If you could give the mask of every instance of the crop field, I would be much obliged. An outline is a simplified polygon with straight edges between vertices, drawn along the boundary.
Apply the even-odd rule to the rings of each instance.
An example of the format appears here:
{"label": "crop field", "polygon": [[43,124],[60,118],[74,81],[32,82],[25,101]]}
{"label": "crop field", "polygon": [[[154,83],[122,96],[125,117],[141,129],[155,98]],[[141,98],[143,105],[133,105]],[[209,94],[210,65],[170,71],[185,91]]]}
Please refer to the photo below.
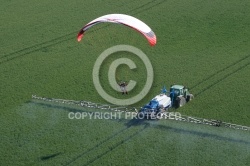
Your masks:
{"label": "crop field", "polygon": [[[157,94],[165,84],[168,89],[171,84],[181,84],[187,86],[195,97],[193,101],[176,110],[182,114],[198,117],[218,120],[241,125],[250,126],[250,102],[249,98],[250,90],[250,0],[182,0],[178,1],[162,0],[117,0],[53,1],[45,0],[41,1],[35,0],[6,1],[1,0],[0,11],[0,120],[1,124],[0,133],[0,165],[250,165],[250,131],[242,131],[226,128],[209,126],[183,122],[166,120],[154,121],[127,119],[123,116],[119,119],[69,119],[68,114],[72,112],[102,112],[102,110],[52,103],[31,99],[32,94],[46,97],[75,100],[84,100],[99,103],[109,103],[100,96],[93,85],[92,74],[93,67],[98,56],[106,49],[112,46],[123,44],[134,46],[142,50],[151,61],[154,71],[154,81],[149,93],[140,101],[131,106],[141,107]],[[144,65],[138,57],[126,52],[120,52],[112,55],[104,61],[101,67],[100,80],[105,91],[116,98],[125,99],[136,95],[141,91],[146,79],[146,70]],[[82,41],[78,43],[76,37],[80,28],[90,21],[100,16],[113,13],[121,13],[133,16],[143,21],[150,26],[157,36],[157,45],[151,48],[145,38],[134,30],[122,25],[106,23],[97,25],[88,30]],[[119,67],[116,73],[116,81],[127,80],[136,80],[137,86],[127,95],[123,96],[110,87],[107,75],[110,65],[116,58],[126,57],[135,62],[137,66],[136,70],[131,70],[125,65]]]}

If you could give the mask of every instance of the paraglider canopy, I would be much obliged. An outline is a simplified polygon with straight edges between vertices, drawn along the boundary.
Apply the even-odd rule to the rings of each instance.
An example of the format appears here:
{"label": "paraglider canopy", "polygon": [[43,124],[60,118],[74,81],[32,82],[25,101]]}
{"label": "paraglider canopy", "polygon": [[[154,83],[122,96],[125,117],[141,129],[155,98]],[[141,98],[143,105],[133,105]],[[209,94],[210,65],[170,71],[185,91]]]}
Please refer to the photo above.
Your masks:
{"label": "paraglider canopy", "polygon": [[156,36],[154,32],[152,31],[150,27],[140,20],[134,17],[128,15],[122,14],[109,14],[97,18],[93,20],[84,26],[79,32],[77,36],[77,40],[80,42],[84,34],[88,29],[97,24],[106,22],[122,24],[129,27],[134,29],[144,35],[145,37],[148,41],[151,46],[154,46],[156,43]]}

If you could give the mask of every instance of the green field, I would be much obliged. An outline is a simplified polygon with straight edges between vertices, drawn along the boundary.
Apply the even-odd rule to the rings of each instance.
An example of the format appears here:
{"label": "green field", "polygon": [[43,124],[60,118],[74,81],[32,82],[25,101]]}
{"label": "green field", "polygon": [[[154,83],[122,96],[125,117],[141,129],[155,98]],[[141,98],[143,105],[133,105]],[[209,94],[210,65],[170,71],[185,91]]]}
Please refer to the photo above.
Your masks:
{"label": "green field", "polygon": [[[92,71],[96,58],[106,49],[117,44],[126,44],[134,46],[142,50],[149,57],[154,69],[154,80],[151,90],[144,99],[132,106],[141,107],[158,93],[163,85],[180,84],[186,85],[195,96],[194,100],[178,110],[182,114],[198,117],[216,119],[242,125],[250,126],[249,98],[250,72],[250,2],[246,0],[183,0],[177,1],[161,0],[115,1],[111,0],[99,1],[53,1],[43,0],[9,1],[1,1],[0,28],[0,117],[1,121],[0,138],[0,165],[177,165],[250,165],[250,132],[165,120],[159,121],[136,121],[123,118],[119,120],[71,120],[67,117],[69,112],[100,111],[96,110],[32,100],[31,95],[77,100],[85,100],[102,103],[107,103],[95,90],[92,80]],[[118,98],[128,98],[139,93],[144,85],[146,71],[141,61],[134,55],[127,53],[113,54],[102,66],[101,79],[103,87],[109,94]],[[157,43],[155,47],[150,47],[143,36],[127,27],[115,24],[101,24],[90,29],[80,43],[76,41],[76,36],[81,27],[88,22],[99,16],[112,13],[124,13],[138,18],[147,23],[157,35]],[[132,79],[138,83],[135,89],[126,96],[122,96],[108,85],[107,73],[110,62],[121,57],[126,57],[136,62],[138,69],[131,71],[125,66],[121,66],[117,73],[117,80]]]}

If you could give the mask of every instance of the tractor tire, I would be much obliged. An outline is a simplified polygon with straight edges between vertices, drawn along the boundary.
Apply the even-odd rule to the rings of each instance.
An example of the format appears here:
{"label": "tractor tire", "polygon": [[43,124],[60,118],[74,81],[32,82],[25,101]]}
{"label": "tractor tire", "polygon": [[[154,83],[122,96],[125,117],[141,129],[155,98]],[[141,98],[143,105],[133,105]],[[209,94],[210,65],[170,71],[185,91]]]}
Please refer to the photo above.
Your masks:
{"label": "tractor tire", "polygon": [[186,103],[186,99],[183,97],[178,97],[178,105],[177,106],[178,108],[184,106]]}
{"label": "tractor tire", "polygon": [[186,101],[188,102],[192,100],[194,98],[193,94],[188,94],[190,95],[187,95]]}

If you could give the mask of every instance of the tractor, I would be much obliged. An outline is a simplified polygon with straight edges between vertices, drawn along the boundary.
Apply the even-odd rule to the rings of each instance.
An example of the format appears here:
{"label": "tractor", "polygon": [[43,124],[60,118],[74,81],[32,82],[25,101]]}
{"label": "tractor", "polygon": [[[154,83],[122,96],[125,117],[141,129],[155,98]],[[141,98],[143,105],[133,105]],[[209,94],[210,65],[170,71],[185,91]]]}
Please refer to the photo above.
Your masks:
{"label": "tractor", "polygon": [[171,99],[172,103],[172,107],[178,108],[183,106],[184,105],[188,102],[192,100],[194,97],[185,86],[181,85],[172,85],[170,89],[170,93],[169,95]]}
{"label": "tractor", "polygon": [[188,88],[182,85],[172,85],[169,92],[166,89],[164,85],[164,87],[159,95],[155,96],[149,103],[143,106],[140,110],[137,115],[137,118],[156,119],[162,118],[162,114],[163,115],[166,110],[167,112],[169,108],[177,108],[181,107],[187,102],[191,101],[194,97],[190,92],[189,94]]}

